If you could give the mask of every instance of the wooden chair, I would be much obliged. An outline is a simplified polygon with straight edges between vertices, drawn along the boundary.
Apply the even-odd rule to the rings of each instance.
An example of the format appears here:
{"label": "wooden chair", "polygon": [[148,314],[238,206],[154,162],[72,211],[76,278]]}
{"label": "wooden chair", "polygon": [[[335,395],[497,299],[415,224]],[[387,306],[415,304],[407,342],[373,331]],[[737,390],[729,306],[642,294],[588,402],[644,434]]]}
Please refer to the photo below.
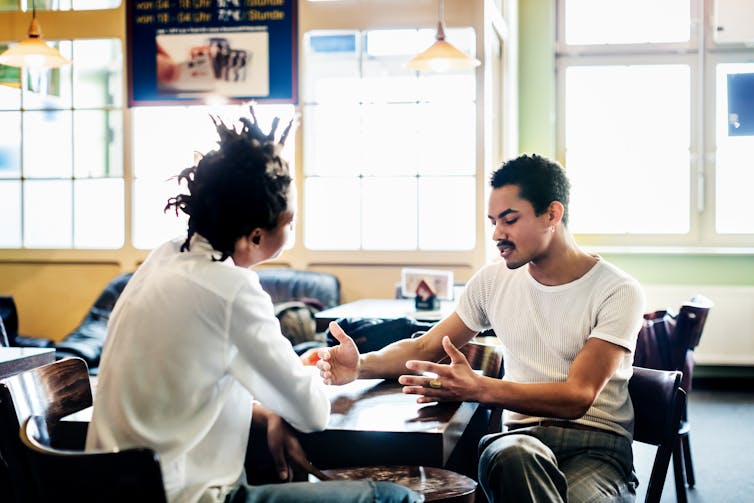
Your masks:
{"label": "wooden chair", "polygon": [[20,439],[30,467],[36,497],[40,501],[113,502],[165,503],[166,499],[159,460],[155,452],[146,448],[134,448],[117,451],[98,452],[62,450],[51,447],[45,419],[39,416],[27,417],[20,431]]}
{"label": "wooden chair", "polygon": [[0,347],[7,347],[9,346],[9,342],[7,334],[2,318],[0,318]]}
{"label": "wooden chair", "polygon": [[[688,302],[684,303],[675,315],[663,310],[645,314],[645,319],[639,335],[634,365],[663,370],[677,370],[683,372],[682,387],[687,395],[690,391],[693,376],[694,362],[693,353],[700,341],[708,315],[713,303],[704,296],[697,295]],[[676,488],[679,503],[687,500],[685,486],[694,487],[695,479],[690,444],[690,432],[691,428],[688,418],[687,407],[685,402],[681,419],[678,445],[674,448],[673,460]]]}
{"label": "wooden chair", "polygon": [[[0,383],[0,457],[4,462],[10,481],[7,491],[12,491],[16,501],[29,502],[32,498],[33,484],[19,436],[20,427],[27,418],[34,415],[44,418],[53,432],[56,421],[62,417],[92,405],[92,397],[87,366],[85,362],[78,358],[68,358],[5,378]],[[83,449],[85,438],[75,440],[70,447]]]}
{"label": "wooden chair", "polygon": [[[658,446],[647,487],[645,503],[659,503],[673,450],[678,442],[678,429],[685,404],[685,393],[681,387],[681,372],[649,369],[634,366],[633,375],[629,382],[629,392],[633,405],[635,418],[634,431],[634,441]],[[685,500],[685,488],[683,494]]]}

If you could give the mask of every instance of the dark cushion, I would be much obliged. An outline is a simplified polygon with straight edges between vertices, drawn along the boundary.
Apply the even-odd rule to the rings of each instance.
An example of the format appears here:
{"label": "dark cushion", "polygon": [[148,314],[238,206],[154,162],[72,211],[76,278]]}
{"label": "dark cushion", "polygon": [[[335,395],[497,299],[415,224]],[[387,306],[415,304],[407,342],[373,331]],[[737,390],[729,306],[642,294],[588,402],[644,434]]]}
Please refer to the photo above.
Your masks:
{"label": "dark cushion", "polygon": [[340,283],[336,276],[328,273],[280,268],[270,268],[257,270],[262,288],[271,296],[273,303],[287,302],[293,300],[316,300],[326,309],[340,304]]}
{"label": "dark cushion", "polygon": [[54,345],[56,349],[56,356],[60,358],[69,356],[83,358],[89,367],[94,372],[99,363],[103,345],[107,334],[107,324],[113,308],[117,300],[131,277],[133,273],[129,272],[119,275],[109,283],[99,296],[82,321],[75,329],[62,340]]}

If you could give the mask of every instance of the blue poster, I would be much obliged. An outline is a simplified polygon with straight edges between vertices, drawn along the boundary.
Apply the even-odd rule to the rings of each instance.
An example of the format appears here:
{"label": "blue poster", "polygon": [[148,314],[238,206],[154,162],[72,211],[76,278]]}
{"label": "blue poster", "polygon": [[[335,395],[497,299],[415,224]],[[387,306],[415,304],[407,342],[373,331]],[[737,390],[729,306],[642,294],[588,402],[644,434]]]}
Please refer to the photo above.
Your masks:
{"label": "blue poster", "polygon": [[218,98],[230,102],[250,101],[297,104],[297,49],[298,41],[297,0],[127,0],[129,106],[203,104]]}

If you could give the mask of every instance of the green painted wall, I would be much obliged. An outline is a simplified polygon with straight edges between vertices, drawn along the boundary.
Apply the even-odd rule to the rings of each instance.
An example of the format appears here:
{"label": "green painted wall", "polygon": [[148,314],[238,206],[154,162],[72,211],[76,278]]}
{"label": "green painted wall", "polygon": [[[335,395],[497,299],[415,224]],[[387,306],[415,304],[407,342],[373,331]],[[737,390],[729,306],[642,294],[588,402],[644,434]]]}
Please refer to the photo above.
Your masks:
{"label": "green painted wall", "polygon": [[555,30],[556,26],[554,0],[519,0],[519,150],[523,153],[535,153],[554,158],[556,150],[555,132],[556,91],[555,82]]}

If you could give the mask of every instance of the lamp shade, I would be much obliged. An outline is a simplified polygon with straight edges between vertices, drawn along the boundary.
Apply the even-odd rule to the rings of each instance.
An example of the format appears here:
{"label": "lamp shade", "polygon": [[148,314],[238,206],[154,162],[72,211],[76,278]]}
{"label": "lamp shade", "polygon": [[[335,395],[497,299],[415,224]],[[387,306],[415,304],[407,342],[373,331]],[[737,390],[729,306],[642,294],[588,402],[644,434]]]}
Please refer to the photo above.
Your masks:
{"label": "lamp shade", "polygon": [[416,70],[447,71],[472,69],[481,64],[480,61],[469,56],[444,40],[437,40],[434,44],[426,50],[414,57],[407,63],[406,67]]}
{"label": "lamp shade", "polygon": [[406,63],[406,67],[411,69],[418,70],[442,72],[448,71],[467,70],[472,69],[480,65],[480,61],[471,57],[451,44],[445,41],[444,24],[442,18],[438,23],[436,35],[436,40],[433,45],[410,60]]}
{"label": "lamp shade", "polygon": [[0,55],[0,64],[17,67],[54,68],[69,64],[72,62],[64,57],[56,48],[49,46],[41,35],[41,30],[35,16],[33,17],[29,29],[29,34],[28,38],[16,44],[8,49]]}

